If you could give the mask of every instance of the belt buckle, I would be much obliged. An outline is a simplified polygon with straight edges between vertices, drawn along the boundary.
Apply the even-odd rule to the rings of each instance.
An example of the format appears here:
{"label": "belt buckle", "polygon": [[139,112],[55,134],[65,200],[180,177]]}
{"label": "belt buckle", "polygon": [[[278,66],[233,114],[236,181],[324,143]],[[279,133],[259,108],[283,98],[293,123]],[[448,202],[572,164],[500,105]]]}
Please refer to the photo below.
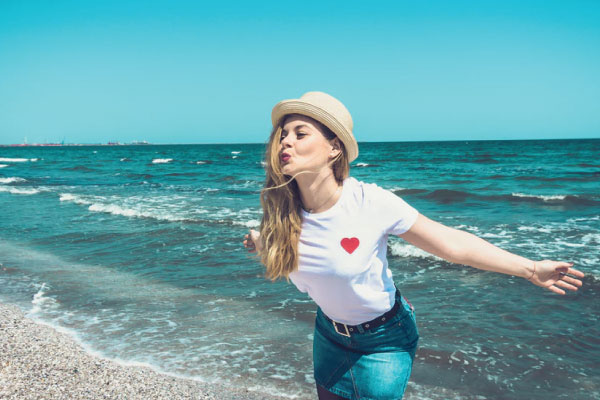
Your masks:
{"label": "belt buckle", "polygon": [[350,335],[346,324],[342,324],[340,323],[338,324],[343,325],[345,329],[346,332],[344,333],[339,331],[338,328],[337,323],[336,322],[332,320],[333,325],[336,332],[341,335],[343,336],[350,337]]}

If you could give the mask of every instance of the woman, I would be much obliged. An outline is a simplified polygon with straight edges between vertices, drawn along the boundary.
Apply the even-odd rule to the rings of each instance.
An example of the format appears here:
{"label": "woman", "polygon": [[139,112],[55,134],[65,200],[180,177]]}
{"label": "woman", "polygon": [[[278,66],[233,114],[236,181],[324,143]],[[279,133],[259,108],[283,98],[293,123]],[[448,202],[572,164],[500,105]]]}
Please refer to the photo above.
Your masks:
{"label": "woman", "polygon": [[498,248],[472,234],[447,227],[427,218],[394,194],[375,185],[361,182],[349,176],[349,165],[358,155],[358,146],[352,132],[353,124],[350,114],[338,100],[322,92],[308,92],[299,99],[281,101],[272,110],[273,129],[266,150],[266,183],[261,195],[263,215],[259,233],[253,230],[245,236],[244,245],[251,252],[257,252],[266,268],[266,276],[271,279],[290,278],[301,292],[307,292],[318,305],[313,344],[314,375],[319,399],[402,399],[411,370],[419,335],[415,324],[414,309],[394,285],[386,257],[388,235],[393,234],[426,251],[451,262],[468,265],[480,269],[523,277],[536,285],[564,295],[564,289],[577,290],[584,275],[569,263],[548,260],[533,261]]}

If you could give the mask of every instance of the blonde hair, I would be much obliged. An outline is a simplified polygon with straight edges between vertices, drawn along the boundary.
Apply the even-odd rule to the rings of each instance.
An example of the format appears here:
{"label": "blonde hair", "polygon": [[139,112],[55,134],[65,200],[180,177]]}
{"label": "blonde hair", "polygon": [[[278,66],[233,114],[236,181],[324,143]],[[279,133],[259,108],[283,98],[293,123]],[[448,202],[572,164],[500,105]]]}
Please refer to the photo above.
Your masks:
{"label": "blonde hair", "polygon": [[[273,128],[266,148],[265,159],[266,180],[260,196],[263,213],[260,229],[260,237],[262,241],[262,249],[259,254],[261,262],[266,266],[266,277],[272,281],[283,278],[289,282],[289,274],[298,269],[298,244],[301,231],[302,217],[301,211],[302,207],[298,185],[295,179],[297,175],[312,171],[302,171],[291,177],[283,174],[280,163],[280,141],[284,117],[279,125]],[[341,185],[343,181],[349,174],[349,165],[347,152],[342,142],[340,141],[341,152],[329,163],[337,182]],[[314,125],[319,128],[327,140],[331,140],[337,137],[329,128],[314,119]]]}

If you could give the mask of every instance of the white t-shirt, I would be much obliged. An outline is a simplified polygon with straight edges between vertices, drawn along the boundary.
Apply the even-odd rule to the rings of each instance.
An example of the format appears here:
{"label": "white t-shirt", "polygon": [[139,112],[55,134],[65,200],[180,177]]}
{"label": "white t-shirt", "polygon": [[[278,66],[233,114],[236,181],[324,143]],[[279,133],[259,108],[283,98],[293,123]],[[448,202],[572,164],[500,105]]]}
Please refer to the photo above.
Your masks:
{"label": "white t-shirt", "polygon": [[408,231],[417,218],[419,212],[393,193],[374,184],[364,183],[350,177],[344,180],[341,196],[334,206],[324,212],[312,214],[302,211],[303,222],[299,243],[299,269],[290,274],[290,279],[300,291],[308,293],[327,316],[336,321],[347,324],[354,325],[371,320],[388,311],[393,307],[395,299],[395,287],[386,257],[388,234],[398,235]]}

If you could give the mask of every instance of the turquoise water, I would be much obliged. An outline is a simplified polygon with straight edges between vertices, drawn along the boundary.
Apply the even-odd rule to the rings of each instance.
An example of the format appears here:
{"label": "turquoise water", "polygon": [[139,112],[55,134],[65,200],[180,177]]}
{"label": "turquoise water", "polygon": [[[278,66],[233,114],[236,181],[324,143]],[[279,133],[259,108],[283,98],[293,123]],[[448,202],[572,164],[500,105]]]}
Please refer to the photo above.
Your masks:
{"label": "turquoise water", "polygon": [[[249,228],[258,226],[260,219],[259,191],[264,177],[262,162],[264,145],[233,144],[219,145],[35,147],[0,147],[0,300],[21,306],[31,317],[70,333],[92,352],[127,363],[145,363],[167,373],[239,385],[306,400],[315,396],[312,374],[312,332],[316,306],[290,283],[265,281],[261,265],[244,251],[241,240]],[[397,238],[390,238],[389,257],[396,284],[415,306],[421,335],[420,348],[407,394],[416,398],[540,399],[568,397],[572,399],[600,398],[600,373],[597,362],[600,357],[600,140],[364,143],[350,173],[357,179],[376,183],[395,192],[423,214],[446,225],[469,231],[503,248],[531,258],[568,260],[587,274],[581,291],[561,297],[518,279],[451,264],[423,252]]]}

